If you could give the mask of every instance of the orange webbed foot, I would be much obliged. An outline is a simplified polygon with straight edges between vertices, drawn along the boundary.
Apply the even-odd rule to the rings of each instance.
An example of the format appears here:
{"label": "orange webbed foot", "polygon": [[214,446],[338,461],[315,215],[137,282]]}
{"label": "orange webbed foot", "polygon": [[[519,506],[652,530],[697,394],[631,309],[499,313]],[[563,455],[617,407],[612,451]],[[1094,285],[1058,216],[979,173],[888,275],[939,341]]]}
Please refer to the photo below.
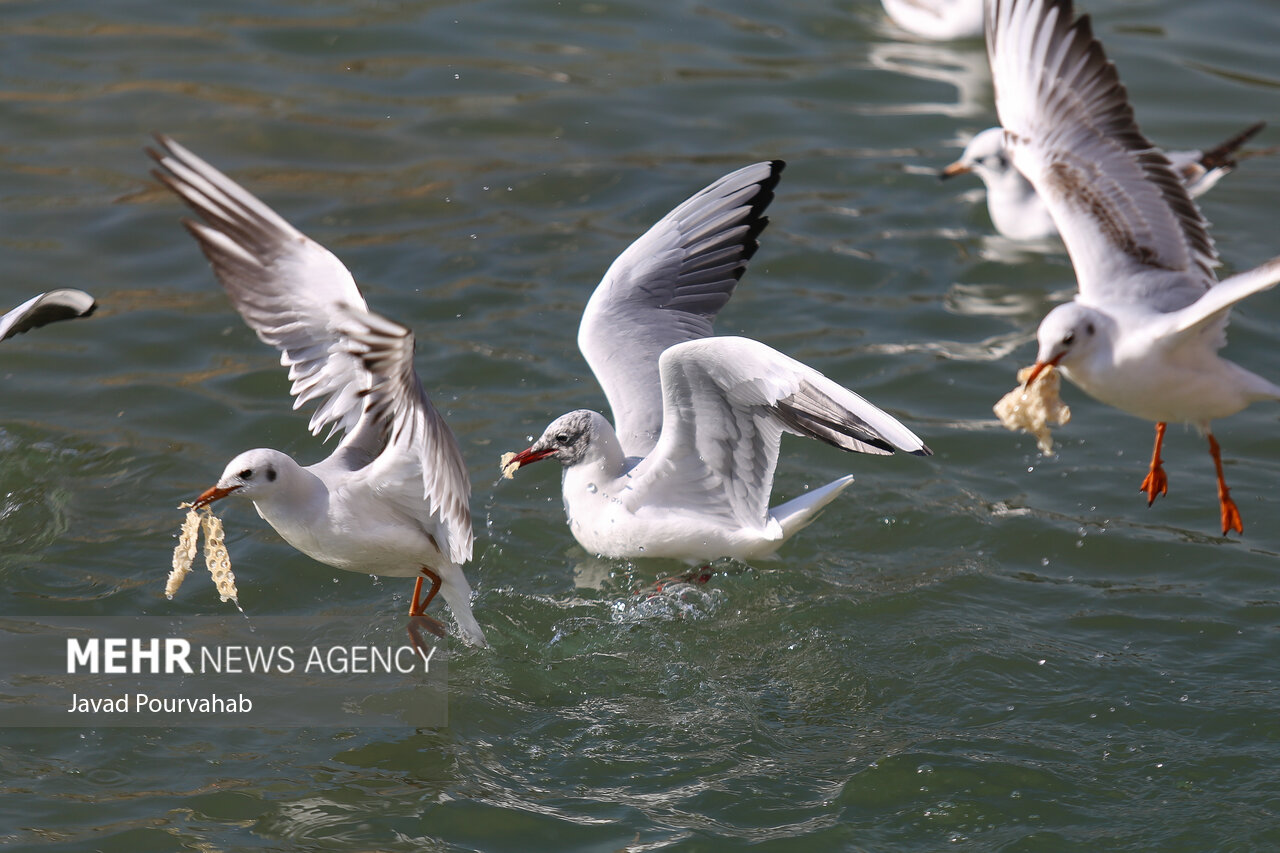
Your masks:
{"label": "orange webbed foot", "polygon": [[1221,457],[1220,446],[1211,431],[1207,437],[1217,476],[1218,492],[1221,508],[1222,527],[1224,537],[1231,529],[1240,534],[1244,532],[1241,518],[1237,505],[1230,496],[1230,492],[1225,481]]}
{"label": "orange webbed foot", "polygon": [[447,630],[443,623],[424,613],[417,613],[410,616],[406,629],[410,639],[410,643],[417,653],[428,657],[429,649],[421,634],[423,629],[438,637],[443,638],[447,635]]}
{"label": "orange webbed foot", "polygon": [[[647,592],[647,597],[651,598],[656,595],[661,593],[669,586],[677,584],[706,584],[714,575],[714,570],[707,564],[680,575],[671,576],[656,582]],[[637,594],[645,594],[646,590],[636,590]]]}
{"label": "orange webbed foot", "polygon": [[1224,537],[1231,529],[1239,534],[1243,534],[1242,518],[1235,502],[1228,493],[1220,494],[1222,528]]}
{"label": "orange webbed foot", "polygon": [[[442,639],[447,633],[444,624],[425,613],[426,608],[434,598],[443,582],[437,573],[424,566],[420,569],[421,574],[416,580],[410,606],[407,630],[412,647],[421,655],[427,656],[426,646],[420,633],[424,629]],[[430,579],[431,585],[425,599],[420,596],[424,579]]]}
{"label": "orange webbed foot", "polygon": [[1155,426],[1155,440],[1148,474],[1139,488],[1148,496],[1148,506],[1151,506],[1158,495],[1167,495],[1168,489],[1168,481],[1162,466],[1161,451],[1163,440],[1167,426],[1166,422],[1158,422]]}
{"label": "orange webbed foot", "polygon": [[1151,506],[1158,495],[1167,495],[1168,489],[1168,479],[1162,466],[1158,462],[1151,467],[1139,489],[1148,496],[1148,505]]}

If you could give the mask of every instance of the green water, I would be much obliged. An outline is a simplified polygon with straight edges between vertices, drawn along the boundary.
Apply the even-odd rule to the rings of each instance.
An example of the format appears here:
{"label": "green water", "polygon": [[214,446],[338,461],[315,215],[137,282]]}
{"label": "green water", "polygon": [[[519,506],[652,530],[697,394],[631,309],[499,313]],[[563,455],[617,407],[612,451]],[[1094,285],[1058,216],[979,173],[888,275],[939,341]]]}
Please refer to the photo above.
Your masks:
{"label": "green water", "polygon": [[[1067,389],[1074,416],[1051,459],[995,423],[989,408],[1031,358],[1035,324],[1073,282],[1065,257],[1019,251],[993,238],[978,187],[922,174],[954,160],[965,137],[995,122],[981,44],[938,46],[906,41],[870,2],[245,2],[6,3],[0,81],[0,225],[6,306],[57,284],[97,294],[99,315],[5,342],[0,349],[0,617],[223,613],[240,620],[194,579],[172,603],[160,594],[184,500],[211,484],[236,452],[268,444],[310,462],[327,453],[290,408],[284,371],[235,314],[179,221],[180,205],[148,177],[147,134],[163,130],[226,170],[349,264],[372,306],[416,329],[419,373],[458,434],[473,475],[477,547],[469,572],[492,650],[453,649],[447,729],[13,729],[0,731],[0,842],[6,851],[331,850],[337,851],[1248,850],[1280,847],[1280,622],[1276,407],[1260,405],[1216,426],[1246,536],[1219,538],[1212,461],[1195,432],[1172,429],[1164,451],[1171,493],[1149,510],[1139,492],[1152,428]],[[789,161],[759,254],[717,328],[758,338],[811,364],[897,414],[937,451],[933,458],[850,456],[812,442],[785,443],[776,492],[781,499],[850,471],[857,484],[772,562],[720,565],[708,585],[651,600],[633,592],[678,567],[593,561],[568,535],[551,466],[498,484],[496,461],[566,409],[605,404],[573,341],[582,306],[608,264],[638,233],[685,197],[736,166],[777,156]],[[1157,0],[1099,5],[1097,25],[1151,138],[1175,149],[1213,143],[1258,119],[1280,121],[1280,13],[1262,3]],[[294,552],[245,506],[224,512],[245,610],[328,626],[332,637],[398,638],[410,585],[329,570]],[[1246,268],[1280,252],[1275,226],[1280,157],[1249,160],[1202,202],[1228,268]],[[1233,319],[1229,356],[1263,375],[1280,378],[1280,295],[1254,297]]]}

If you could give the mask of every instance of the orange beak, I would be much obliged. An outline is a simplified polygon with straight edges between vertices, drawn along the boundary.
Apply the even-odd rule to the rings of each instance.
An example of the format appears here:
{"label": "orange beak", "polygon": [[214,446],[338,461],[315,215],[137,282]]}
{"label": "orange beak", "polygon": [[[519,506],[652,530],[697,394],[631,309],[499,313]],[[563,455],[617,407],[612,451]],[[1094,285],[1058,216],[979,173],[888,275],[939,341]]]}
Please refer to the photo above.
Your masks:
{"label": "orange beak", "polygon": [[1036,362],[1024,385],[1024,389],[1030,387],[1044,370],[1049,367],[1056,367],[1065,353],[1059,355],[1048,361],[1044,362]]}
{"label": "orange beak", "polygon": [[193,503],[193,508],[198,509],[227,496],[241,486],[234,486],[227,488],[222,488],[215,486],[204,491]]}
{"label": "orange beak", "polygon": [[959,161],[956,161],[947,166],[939,172],[939,179],[944,180],[958,175],[967,174],[973,171],[971,167]]}

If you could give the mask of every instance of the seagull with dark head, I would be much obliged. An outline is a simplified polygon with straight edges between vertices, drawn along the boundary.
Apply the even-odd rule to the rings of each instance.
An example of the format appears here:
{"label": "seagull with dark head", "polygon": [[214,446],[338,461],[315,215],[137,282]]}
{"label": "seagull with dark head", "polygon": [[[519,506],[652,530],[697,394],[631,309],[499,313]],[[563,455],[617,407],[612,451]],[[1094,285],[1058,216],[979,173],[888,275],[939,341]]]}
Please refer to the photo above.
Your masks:
{"label": "seagull with dark head", "polygon": [[614,558],[663,557],[692,561],[731,557],[747,560],[770,555],[853,482],[847,475],[772,509],[769,502],[783,432],[815,438],[848,451],[891,455],[895,448],[925,456],[931,452],[912,432],[887,413],[813,369],[757,341],[739,337],[712,337],[713,320],[729,299],[755,250],[783,163],[758,163],[727,175],[684,202],[644,234],[614,261],[589,301],[579,328],[579,345],[608,398],[616,423],[591,410],[573,411],[554,420],[534,444],[508,461],[514,468],[549,458],[563,464],[563,496],[572,534],[588,552]]}

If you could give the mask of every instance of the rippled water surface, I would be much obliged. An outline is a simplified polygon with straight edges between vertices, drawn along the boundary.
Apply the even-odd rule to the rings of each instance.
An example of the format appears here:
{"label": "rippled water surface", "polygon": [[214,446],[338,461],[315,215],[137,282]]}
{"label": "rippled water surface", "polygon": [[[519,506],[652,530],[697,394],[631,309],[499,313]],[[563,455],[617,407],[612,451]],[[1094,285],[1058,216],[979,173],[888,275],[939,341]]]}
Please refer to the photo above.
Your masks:
{"label": "rippled water surface", "polygon": [[[871,2],[235,2],[219,3],[6,3],[0,71],[0,225],[6,306],[55,285],[81,286],[100,297],[100,313],[0,344],[0,622],[41,614],[223,613],[209,585],[193,583],[172,603],[160,595],[183,500],[209,485],[237,451],[270,444],[310,462],[327,452],[291,410],[278,358],[243,326],[179,222],[180,204],[149,177],[149,132],[167,132],[229,172],[350,265],[373,307],[416,329],[419,372],[459,435],[474,480],[476,612],[494,648],[450,650],[450,725],[439,729],[12,729],[0,731],[0,838],[6,850],[616,851],[621,850],[1245,850],[1280,846],[1280,597],[1277,408],[1262,404],[1217,426],[1246,536],[1219,538],[1212,462],[1195,432],[1171,429],[1165,453],[1171,493],[1149,510],[1137,490],[1150,450],[1151,426],[1066,390],[1074,415],[1053,458],[996,424],[989,409],[1032,355],[1035,323],[1073,284],[1066,258],[994,240],[977,184],[931,177],[995,116],[981,44],[931,45],[907,39]],[[851,471],[856,485],[771,563],[718,563],[712,580],[651,598],[635,593],[678,565],[599,561],[580,551],[565,528],[553,466],[498,483],[496,461],[566,409],[605,404],[574,343],[584,301],[618,251],[677,202],[734,167],[770,157],[789,161],[759,254],[717,328],[756,337],[809,363],[897,414],[937,450],[934,458],[850,456],[812,442],[785,442],[776,493],[787,497]],[[1263,3],[1133,0],[1096,6],[1096,29],[1119,66],[1147,135],[1175,149],[1211,144],[1260,118],[1276,124],[1255,145],[1280,144],[1280,13]],[[333,637],[398,638],[409,584],[334,571],[295,553],[244,505],[224,512],[246,611],[329,625]],[[1279,253],[1280,157],[1252,158],[1202,201],[1227,267],[1241,270]],[[1254,297],[1232,322],[1230,356],[1263,375],[1280,378],[1280,295]]]}

